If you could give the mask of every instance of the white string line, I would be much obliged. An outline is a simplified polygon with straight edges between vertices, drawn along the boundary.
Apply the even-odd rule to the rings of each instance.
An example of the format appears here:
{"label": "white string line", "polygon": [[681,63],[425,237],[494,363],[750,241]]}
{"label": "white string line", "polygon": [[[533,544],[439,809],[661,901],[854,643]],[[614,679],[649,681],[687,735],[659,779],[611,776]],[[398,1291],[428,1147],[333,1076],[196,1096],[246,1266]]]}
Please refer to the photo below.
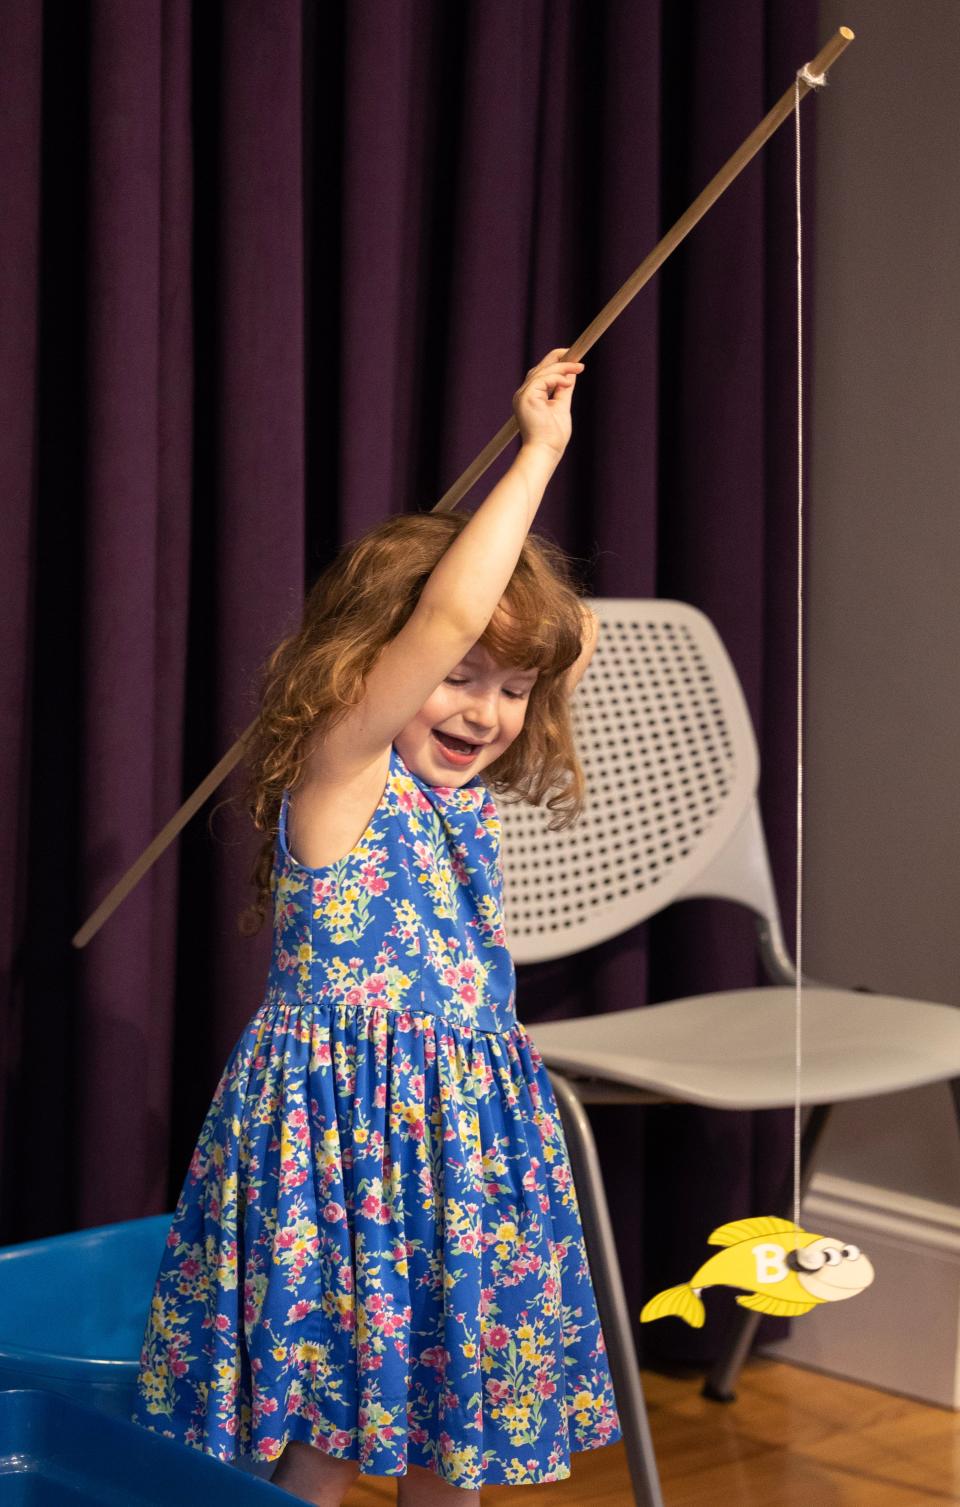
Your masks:
{"label": "white string line", "polygon": [[822,88],[826,81],[825,75],[813,75],[806,66],[796,75],[794,106],[795,132],[796,305],[797,323],[797,549],[796,784],[796,900],[795,923],[796,987],[795,999],[793,1209],[794,1224],[800,1225],[802,1118],[801,1094],[803,1047],[803,823],[804,748],[803,729],[804,700],[803,695],[803,591],[804,569],[803,542],[804,516],[803,383],[803,302],[800,85],[802,81],[812,88]]}
{"label": "white string line", "polygon": [[796,225],[797,397],[797,664],[796,753],[796,886],[795,941],[796,978],[795,1013],[793,1217],[795,1224],[800,1225],[802,1116],[801,1099],[802,1057],[802,1036],[803,808],[804,747],[803,742],[803,388],[801,155],[800,99],[800,76],[795,81],[795,203]]}

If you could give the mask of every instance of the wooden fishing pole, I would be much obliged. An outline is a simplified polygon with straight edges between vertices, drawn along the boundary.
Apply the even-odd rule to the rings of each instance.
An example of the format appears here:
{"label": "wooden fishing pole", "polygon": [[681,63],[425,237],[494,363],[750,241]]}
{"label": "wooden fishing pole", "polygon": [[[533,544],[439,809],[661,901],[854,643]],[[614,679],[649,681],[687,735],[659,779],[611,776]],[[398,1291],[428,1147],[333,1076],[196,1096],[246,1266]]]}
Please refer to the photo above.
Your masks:
{"label": "wooden fishing pole", "polygon": [[[563,360],[579,360],[597,341],[794,110],[797,83],[795,79],[775,105],[567,351]],[[257,722],[249,726],[113,888],[72,939],[74,947],[84,947],[202,805],[239,762]],[[452,511],[519,432],[516,417],[512,416],[435,505],[434,511]],[[798,76],[800,96],[805,97],[854,39],[853,30],[842,26]]]}

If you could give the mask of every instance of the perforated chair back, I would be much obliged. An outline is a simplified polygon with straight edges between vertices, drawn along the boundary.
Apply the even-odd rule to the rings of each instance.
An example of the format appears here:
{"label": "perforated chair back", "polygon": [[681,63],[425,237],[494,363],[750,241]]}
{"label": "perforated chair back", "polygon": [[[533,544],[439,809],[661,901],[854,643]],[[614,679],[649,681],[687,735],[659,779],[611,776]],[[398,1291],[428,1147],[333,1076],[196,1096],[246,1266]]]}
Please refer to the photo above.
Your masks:
{"label": "perforated chair back", "polygon": [[686,604],[664,600],[595,599],[591,604],[601,625],[594,657],[573,698],[575,739],[588,786],[584,814],[571,829],[551,833],[547,808],[499,799],[504,847],[506,929],[515,961],[530,962],[577,952],[630,928],[678,899],[710,894],[739,900],[766,917],[779,936],[779,917],[756,800],[760,764],[753,728],[736,672],[714,627],[702,613]]}

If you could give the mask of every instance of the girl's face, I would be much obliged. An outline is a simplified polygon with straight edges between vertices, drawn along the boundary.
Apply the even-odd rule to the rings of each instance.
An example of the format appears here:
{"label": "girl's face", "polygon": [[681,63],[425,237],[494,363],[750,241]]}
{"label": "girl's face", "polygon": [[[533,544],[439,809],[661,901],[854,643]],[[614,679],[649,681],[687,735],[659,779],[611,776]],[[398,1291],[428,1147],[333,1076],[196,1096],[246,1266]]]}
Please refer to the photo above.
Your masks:
{"label": "girl's face", "polygon": [[431,695],[415,718],[395,737],[394,743],[407,768],[429,785],[460,787],[501,756],[523,727],[529,695],[538,674],[537,670],[522,670],[499,665],[484,647],[476,644]]}

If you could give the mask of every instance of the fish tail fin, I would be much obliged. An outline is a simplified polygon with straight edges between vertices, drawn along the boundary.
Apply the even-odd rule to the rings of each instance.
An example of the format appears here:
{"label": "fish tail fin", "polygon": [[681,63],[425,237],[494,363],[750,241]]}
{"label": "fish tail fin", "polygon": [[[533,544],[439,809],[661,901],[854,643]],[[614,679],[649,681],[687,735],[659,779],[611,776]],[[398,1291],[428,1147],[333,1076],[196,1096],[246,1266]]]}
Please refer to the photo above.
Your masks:
{"label": "fish tail fin", "polygon": [[677,1316],[693,1328],[702,1328],[705,1320],[705,1308],[696,1291],[688,1284],[681,1284],[670,1288],[654,1296],[644,1307],[640,1315],[640,1322],[645,1323],[668,1316]]}

